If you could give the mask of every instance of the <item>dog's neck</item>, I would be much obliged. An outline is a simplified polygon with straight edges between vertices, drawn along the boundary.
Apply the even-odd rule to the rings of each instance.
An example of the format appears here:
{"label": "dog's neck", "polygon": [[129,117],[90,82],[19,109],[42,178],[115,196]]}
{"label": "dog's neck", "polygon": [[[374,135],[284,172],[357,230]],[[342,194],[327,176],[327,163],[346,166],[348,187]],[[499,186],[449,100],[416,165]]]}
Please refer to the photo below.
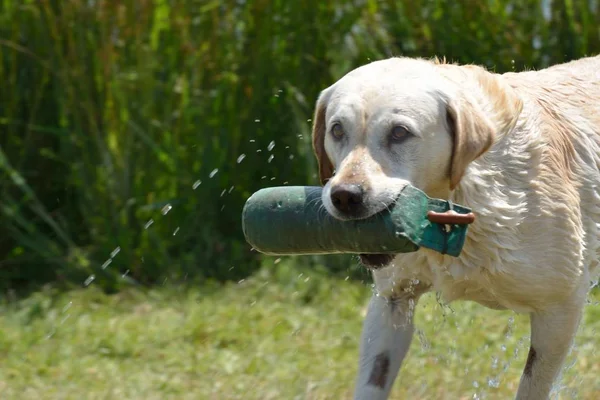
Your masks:
{"label": "dog's neck", "polygon": [[[469,228],[465,248],[465,262],[473,267],[484,267],[490,271],[495,270],[499,260],[510,259],[512,250],[520,248],[516,231],[526,214],[527,203],[525,198],[530,182],[530,173],[538,153],[533,145],[510,134],[506,134],[485,154],[471,164],[458,186],[449,197],[451,201],[471,208],[477,218]],[[478,257],[477,242],[481,243],[485,237],[489,238],[484,242],[495,244],[495,248],[485,248],[485,256]]]}

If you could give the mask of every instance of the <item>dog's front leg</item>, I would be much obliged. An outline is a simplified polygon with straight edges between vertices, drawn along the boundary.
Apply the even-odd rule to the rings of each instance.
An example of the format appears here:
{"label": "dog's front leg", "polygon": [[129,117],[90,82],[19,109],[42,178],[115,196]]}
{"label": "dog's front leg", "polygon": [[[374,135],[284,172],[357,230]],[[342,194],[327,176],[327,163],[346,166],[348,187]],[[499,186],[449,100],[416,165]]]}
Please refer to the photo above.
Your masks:
{"label": "dog's front leg", "polygon": [[354,400],[383,400],[387,399],[412,339],[413,333],[413,319],[414,309],[419,298],[425,291],[423,287],[418,288],[410,287],[405,291],[406,287],[400,289],[402,293],[386,297],[382,295],[374,294],[370,301],[361,336],[360,355],[358,374],[354,396]]}

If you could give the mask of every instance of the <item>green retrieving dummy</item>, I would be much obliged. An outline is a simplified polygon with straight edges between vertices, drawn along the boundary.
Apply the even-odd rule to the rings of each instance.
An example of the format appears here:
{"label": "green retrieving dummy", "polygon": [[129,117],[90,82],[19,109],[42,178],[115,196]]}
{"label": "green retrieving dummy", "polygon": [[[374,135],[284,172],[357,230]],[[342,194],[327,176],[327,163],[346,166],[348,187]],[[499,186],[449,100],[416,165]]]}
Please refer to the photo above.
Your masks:
{"label": "green retrieving dummy", "polygon": [[386,210],[365,219],[341,221],[331,216],[326,210],[321,200],[322,188],[310,186],[289,186],[265,188],[256,192],[247,200],[242,213],[242,226],[246,240],[256,250],[267,255],[297,255],[342,253],[363,254],[389,254],[413,252],[423,247],[456,257],[460,254],[464,243],[468,224],[474,222],[474,216],[470,209],[439,199],[430,198],[425,193],[410,185],[404,188],[395,203]]}

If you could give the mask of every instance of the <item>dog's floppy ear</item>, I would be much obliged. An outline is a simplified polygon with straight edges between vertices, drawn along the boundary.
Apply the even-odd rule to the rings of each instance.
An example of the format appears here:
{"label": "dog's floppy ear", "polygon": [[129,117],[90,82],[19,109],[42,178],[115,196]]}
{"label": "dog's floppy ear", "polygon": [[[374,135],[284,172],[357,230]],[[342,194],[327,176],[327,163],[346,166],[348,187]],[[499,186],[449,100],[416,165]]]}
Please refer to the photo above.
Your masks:
{"label": "dog's floppy ear", "polygon": [[497,137],[501,136],[510,131],[515,125],[523,106],[520,98],[501,78],[486,71],[482,68],[474,66],[464,66],[469,78],[474,78],[476,87],[472,94],[469,85],[459,91],[456,96],[448,101],[447,108],[447,115],[449,127],[453,136],[453,151],[450,169],[450,189],[454,190],[462,178],[469,164],[485,153],[492,145]]}
{"label": "dog's floppy ear", "polygon": [[319,172],[319,178],[322,185],[325,185],[326,181],[332,177],[334,168],[325,151],[326,118],[326,111],[327,103],[329,98],[327,89],[321,93],[316,104],[316,108],[313,119],[312,142],[313,146],[313,150],[317,159]]}

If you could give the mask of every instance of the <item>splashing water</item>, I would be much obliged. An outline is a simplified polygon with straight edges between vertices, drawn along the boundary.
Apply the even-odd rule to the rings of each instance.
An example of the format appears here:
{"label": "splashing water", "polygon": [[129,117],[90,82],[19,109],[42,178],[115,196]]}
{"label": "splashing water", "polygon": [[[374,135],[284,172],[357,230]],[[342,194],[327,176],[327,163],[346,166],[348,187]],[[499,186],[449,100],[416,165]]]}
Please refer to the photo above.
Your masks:
{"label": "splashing water", "polygon": [[497,369],[498,365],[498,357],[494,356],[492,358],[492,366],[491,364],[492,369]]}
{"label": "splashing water", "polygon": [[110,253],[110,257],[113,258],[121,251],[121,248],[119,246],[117,247]]}
{"label": "splashing water", "polygon": [[109,258],[109,259],[105,261],[101,267],[103,270],[107,268],[112,262],[112,258]]}
{"label": "splashing water", "polygon": [[69,309],[70,309],[73,304],[72,300],[71,302],[70,300],[69,303],[68,303],[63,307],[62,311],[63,313],[67,311]]}
{"label": "splashing water", "polygon": [[91,275],[84,281],[84,285],[87,286],[89,286],[95,279],[95,275],[93,274]]}
{"label": "splashing water", "polygon": [[497,388],[500,386],[500,382],[499,379],[495,378],[488,378],[488,386],[493,388]]}

